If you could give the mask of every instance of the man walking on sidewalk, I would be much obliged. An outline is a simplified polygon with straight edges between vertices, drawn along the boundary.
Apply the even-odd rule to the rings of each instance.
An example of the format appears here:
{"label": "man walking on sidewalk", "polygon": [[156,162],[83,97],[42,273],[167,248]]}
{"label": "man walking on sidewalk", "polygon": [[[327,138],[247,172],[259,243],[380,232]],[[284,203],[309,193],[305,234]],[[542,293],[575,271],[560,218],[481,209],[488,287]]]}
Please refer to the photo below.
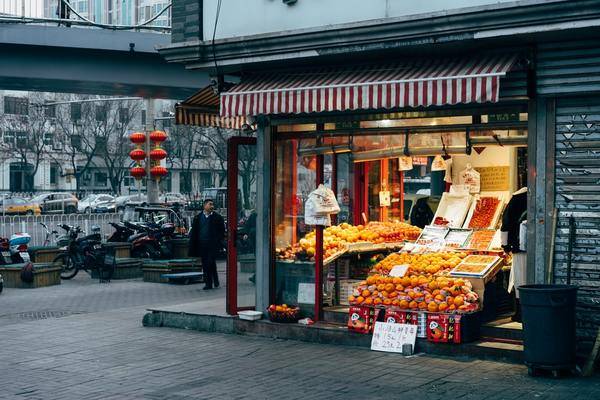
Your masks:
{"label": "man walking on sidewalk", "polygon": [[219,280],[216,265],[216,257],[220,249],[223,245],[224,233],[224,221],[221,215],[214,211],[214,204],[212,199],[205,199],[203,203],[203,211],[196,216],[193,221],[190,234],[189,253],[190,257],[200,257],[202,262],[205,285],[204,290],[207,290],[219,287]]}

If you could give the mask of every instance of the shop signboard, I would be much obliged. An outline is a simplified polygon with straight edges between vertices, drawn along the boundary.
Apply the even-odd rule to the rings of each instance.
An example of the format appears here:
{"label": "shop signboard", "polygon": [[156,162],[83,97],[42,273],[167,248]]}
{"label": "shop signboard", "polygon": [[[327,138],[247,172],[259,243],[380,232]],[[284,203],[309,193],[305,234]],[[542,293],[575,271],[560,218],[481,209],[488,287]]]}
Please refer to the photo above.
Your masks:
{"label": "shop signboard", "polygon": [[510,166],[493,166],[491,167],[477,167],[475,168],[480,175],[480,191],[508,191],[510,188]]}
{"label": "shop signboard", "polygon": [[409,344],[414,348],[416,342],[417,332],[417,326],[412,324],[393,323],[383,322],[376,322],[373,333],[371,345],[371,350],[387,352],[402,353],[404,345]]}

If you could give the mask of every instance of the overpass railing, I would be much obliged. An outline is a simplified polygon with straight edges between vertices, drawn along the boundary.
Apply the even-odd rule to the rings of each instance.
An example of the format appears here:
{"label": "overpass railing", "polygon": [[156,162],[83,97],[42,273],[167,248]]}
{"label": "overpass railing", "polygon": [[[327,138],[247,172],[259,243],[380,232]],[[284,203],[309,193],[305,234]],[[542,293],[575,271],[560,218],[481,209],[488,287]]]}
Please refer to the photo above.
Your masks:
{"label": "overpass railing", "polygon": [[[127,25],[121,24],[109,24],[104,21],[99,21],[85,12],[76,10],[73,5],[65,1],[60,8],[57,4],[60,0],[49,2],[42,0],[0,0],[0,23],[23,23],[41,25],[73,26],[78,27],[107,29],[116,30],[149,30],[165,32],[171,32],[171,0],[160,10],[144,20],[138,19]],[[142,13],[131,12],[132,15],[141,15]],[[162,16],[167,16],[166,20],[162,18],[158,20]]]}

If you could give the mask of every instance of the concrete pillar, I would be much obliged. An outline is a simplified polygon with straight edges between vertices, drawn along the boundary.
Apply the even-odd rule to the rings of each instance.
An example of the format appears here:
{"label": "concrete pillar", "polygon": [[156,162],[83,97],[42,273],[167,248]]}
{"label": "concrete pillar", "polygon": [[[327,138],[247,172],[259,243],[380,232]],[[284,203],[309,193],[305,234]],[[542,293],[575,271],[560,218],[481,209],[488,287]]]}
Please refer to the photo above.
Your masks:
{"label": "concrete pillar", "polygon": [[[151,147],[151,143],[149,137],[150,132],[154,131],[154,107],[155,99],[146,99],[146,128],[145,126],[146,134],[146,153],[149,154]],[[155,180],[150,177],[150,168],[149,157],[146,164],[147,172],[147,196],[149,204],[157,204],[159,201],[159,183]]]}

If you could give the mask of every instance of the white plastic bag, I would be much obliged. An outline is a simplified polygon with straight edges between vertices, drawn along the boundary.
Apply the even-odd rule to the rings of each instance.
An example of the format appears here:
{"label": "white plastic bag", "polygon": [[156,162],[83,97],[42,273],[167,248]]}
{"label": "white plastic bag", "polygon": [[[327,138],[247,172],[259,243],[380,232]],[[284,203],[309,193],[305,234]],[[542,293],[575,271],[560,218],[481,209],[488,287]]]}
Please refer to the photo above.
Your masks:
{"label": "white plastic bag", "polygon": [[330,226],[331,222],[330,215],[328,214],[318,214],[316,211],[318,207],[316,199],[315,201],[315,196],[310,196],[305,203],[305,224],[309,225]]}
{"label": "white plastic bag", "polygon": [[340,212],[340,208],[338,203],[332,190],[328,188],[321,183],[314,191],[309,194],[309,200],[312,200],[314,203],[314,210],[315,214],[320,215],[325,215],[336,214]]}

